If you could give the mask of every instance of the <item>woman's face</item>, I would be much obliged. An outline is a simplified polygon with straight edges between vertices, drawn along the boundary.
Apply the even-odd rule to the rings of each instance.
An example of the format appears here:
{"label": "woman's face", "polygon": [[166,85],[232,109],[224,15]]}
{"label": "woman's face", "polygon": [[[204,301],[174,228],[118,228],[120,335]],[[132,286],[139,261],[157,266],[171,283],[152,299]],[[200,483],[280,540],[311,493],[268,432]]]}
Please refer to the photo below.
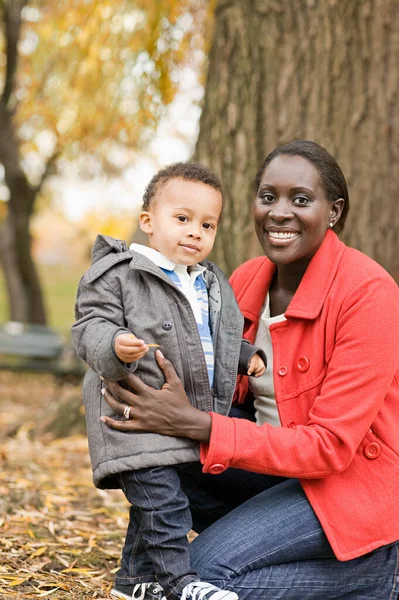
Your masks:
{"label": "woman's face", "polygon": [[334,202],[329,201],[317,170],[309,161],[299,156],[279,155],[270,162],[264,171],[253,207],[255,230],[267,257],[278,265],[294,263],[307,264],[321,244],[330,223],[336,224],[342,211],[344,200],[340,199]]}

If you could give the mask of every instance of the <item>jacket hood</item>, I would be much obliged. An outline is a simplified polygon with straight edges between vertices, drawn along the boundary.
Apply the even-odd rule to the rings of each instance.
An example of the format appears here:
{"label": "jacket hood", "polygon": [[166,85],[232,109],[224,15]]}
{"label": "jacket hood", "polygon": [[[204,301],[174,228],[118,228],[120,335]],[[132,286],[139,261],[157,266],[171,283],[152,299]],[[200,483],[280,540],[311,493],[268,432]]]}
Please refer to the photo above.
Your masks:
{"label": "jacket hood", "polygon": [[125,241],[120,240],[107,236],[99,234],[96,238],[92,249],[91,258],[91,263],[92,265],[109,254],[113,253],[113,254],[126,251],[128,250],[127,246]]}
{"label": "jacket hood", "polygon": [[115,265],[124,261],[132,261],[132,255],[124,241],[118,240],[108,236],[98,235],[93,246],[92,253],[92,261],[91,266],[82,278],[87,282],[85,283],[91,283]]}

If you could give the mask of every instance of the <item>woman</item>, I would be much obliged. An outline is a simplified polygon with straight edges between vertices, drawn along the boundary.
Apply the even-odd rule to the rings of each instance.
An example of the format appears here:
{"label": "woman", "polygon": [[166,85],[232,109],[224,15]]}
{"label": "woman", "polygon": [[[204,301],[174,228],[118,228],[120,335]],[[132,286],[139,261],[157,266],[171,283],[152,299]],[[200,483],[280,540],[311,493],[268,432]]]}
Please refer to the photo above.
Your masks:
{"label": "woman", "polygon": [[384,269],[366,256],[340,242],[336,234],[342,230],[349,208],[347,184],[338,164],[326,150],[311,141],[296,141],[275,149],[264,162],[256,178],[257,193],[253,208],[256,232],[266,255],[243,264],[230,278],[245,320],[245,337],[265,350],[269,360],[266,374],[250,384],[243,378],[237,381],[236,404],[249,412],[246,419],[202,413],[190,405],[171,365],[158,353],[157,359],[168,380],[161,391],[152,390],[130,375],[129,383],[138,393],[132,394],[110,383],[104,398],[121,415],[125,407],[112,396],[131,406],[131,420],[123,422],[105,418],[107,425],[124,430],[145,430],[200,440],[203,475],[198,489],[187,477],[186,487],[192,503],[195,530],[202,532],[191,545],[193,565],[205,580],[237,592],[241,600],[349,598],[378,600],[398,598],[399,533],[399,355],[399,289]]}

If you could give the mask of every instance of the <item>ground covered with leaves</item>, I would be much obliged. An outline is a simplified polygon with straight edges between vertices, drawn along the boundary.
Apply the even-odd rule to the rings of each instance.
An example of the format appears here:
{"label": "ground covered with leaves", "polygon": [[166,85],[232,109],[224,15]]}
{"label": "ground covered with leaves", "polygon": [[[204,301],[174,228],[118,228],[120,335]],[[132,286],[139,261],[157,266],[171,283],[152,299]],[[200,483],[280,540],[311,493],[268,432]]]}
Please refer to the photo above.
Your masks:
{"label": "ground covered with leaves", "polygon": [[0,598],[50,598],[55,600],[92,598],[107,599],[118,564],[128,518],[128,505],[121,491],[99,491],[93,487],[86,437],[82,429],[82,418],[72,426],[66,437],[55,436],[54,432],[57,428],[55,417],[60,405],[69,406],[76,413],[80,395],[80,382],[60,381],[49,375],[34,375],[0,372]]}

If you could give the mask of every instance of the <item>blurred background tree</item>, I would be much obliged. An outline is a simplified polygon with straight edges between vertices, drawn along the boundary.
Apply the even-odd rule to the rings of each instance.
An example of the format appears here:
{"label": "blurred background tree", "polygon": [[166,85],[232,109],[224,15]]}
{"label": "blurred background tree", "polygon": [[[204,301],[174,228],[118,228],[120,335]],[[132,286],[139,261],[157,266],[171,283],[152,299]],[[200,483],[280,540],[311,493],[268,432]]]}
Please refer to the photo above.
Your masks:
{"label": "blurred background tree", "polygon": [[294,139],[311,139],[326,147],[337,159],[347,178],[350,189],[351,209],[343,237],[345,241],[374,258],[393,274],[399,276],[399,113],[398,107],[399,87],[399,5],[397,0],[288,0],[281,2],[270,0],[219,0],[216,7],[214,34],[209,60],[208,74],[195,158],[209,165],[221,175],[226,191],[226,203],[212,258],[228,273],[247,258],[261,253],[253,228],[251,210],[254,194],[253,183],[256,171],[268,153],[276,146]]}
{"label": "blurred background tree", "polygon": [[177,69],[203,45],[204,2],[200,0],[74,0],[0,0],[1,37],[0,42],[0,74],[4,82],[0,103],[0,172],[3,177],[0,193],[3,201],[0,212],[0,254],[8,295],[11,320],[35,323],[46,323],[46,310],[39,278],[32,256],[30,221],[46,181],[56,170],[62,159],[79,160],[79,170],[88,177],[100,171],[115,172],[119,169],[115,156],[121,148],[130,150],[144,148],[153,135],[165,107],[172,102],[178,88]]}

